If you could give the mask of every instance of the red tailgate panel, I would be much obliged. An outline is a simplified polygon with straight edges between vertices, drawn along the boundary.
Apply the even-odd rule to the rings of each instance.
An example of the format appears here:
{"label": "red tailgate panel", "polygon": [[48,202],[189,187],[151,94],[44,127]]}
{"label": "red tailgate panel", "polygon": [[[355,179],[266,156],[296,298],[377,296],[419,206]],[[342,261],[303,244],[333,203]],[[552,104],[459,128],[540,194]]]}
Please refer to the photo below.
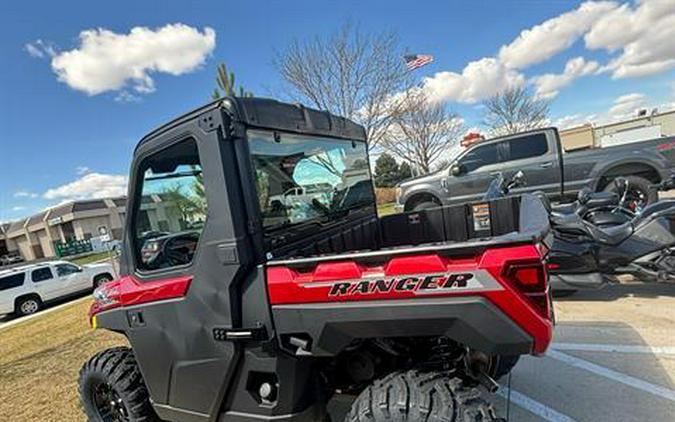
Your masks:
{"label": "red tailgate panel", "polygon": [[512,247],[491,249],[475,256],[450,258],[434,254],[416,255],[392,258],[378,265],[364,265],[354,261],[341,261],[318,263],[312,268],[303,271],[287,266],[269,266],[266,273],[269,296],[272,305],[384,300],[411,299],[422,297],[481,296],[492,302],[535,339],[534,353],[543,353],[551,342],[552,324],[547,310],[538,309],[526,295],[518,291],[506,275],[508,268],[514,265],[541,263],[542,259],[539,249],[531,244]]}

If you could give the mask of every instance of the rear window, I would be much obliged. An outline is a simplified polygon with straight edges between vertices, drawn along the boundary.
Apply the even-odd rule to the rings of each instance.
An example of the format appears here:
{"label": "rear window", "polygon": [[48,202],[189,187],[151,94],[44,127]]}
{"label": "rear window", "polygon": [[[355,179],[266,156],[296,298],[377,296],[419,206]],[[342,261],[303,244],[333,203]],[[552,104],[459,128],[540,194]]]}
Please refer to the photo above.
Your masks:
{"label": "rear window", "polygon": [[39,282],[49,280],[53,278],[52,270],[48,267],[43,267],[45,268],[39,268],[32,271],[31,278],[33,282]]}
{"label": "rear window", "polygon": [[5,290],[11,289],[22,286],[24,282],[25,278],[25,273],[16,273],[8,276],[0,277],[0,291]]}
{"label": "rear window", "polygon": [[510,160],[517,160],[535,157],[543,155],[548,152],[548,145],[546,137],[544,134],[538,134],[507,141],[510,154],[509,157]]}
{"label": "rear window", "polygon": [[333,218],[357,209],[372,208],[374,204],[374,197],[368,164],[367,148],[365,142],[312,136],[306,136],[258,131],[249,131],[249,145],[252,163],[255,174],[255,183],[262,219],[262,224],[267,232],[305,222]]}

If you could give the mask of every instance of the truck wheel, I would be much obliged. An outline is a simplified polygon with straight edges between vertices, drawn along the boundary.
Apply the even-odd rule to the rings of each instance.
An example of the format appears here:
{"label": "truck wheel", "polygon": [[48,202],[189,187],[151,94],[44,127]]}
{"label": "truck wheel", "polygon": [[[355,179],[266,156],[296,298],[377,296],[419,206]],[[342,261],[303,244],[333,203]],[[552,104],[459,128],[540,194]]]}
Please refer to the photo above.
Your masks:
{"label": "truck wheel", "polygon": [[15,308],[15,313],[19,316],[25,316],[33,314],[39,311],[42,307],[42,302],[39,297],[35,296],[27,296],[17,300]]}
{"label": "truck wheel", "polygon": [[344,422],[382,422],[386,421],[413,422],[419,421],[434,422],[479,422],[504,421],[496,417],[493,406],[482,398],[478,389],[465,386],[460,378],[450,378],[447,374],[438,372],[421,372],[413,370],[405,372],[396,372],[376,381],[359,395],[352,405],[351,409]]}
{"label": "truck wheel", "polygon": [[140,422],[160,421],[150,403],[148,392],[132,351],[126,347],[117,347],[106,350],[95,355],[86,362],[80,371],[78,386],[81,404],[90,422],[113,422],[117,421]]}
{"label": "truck wheel", "polygon": [[[654,189],[650,189],[651,182],[644,178],[637,176],[623,176],[628,182],[629,190],[627,196],[630,202],[634,202],[636,207],[639,206],[643,208],[647,205],[656,202],[658,199],[658,192]],[[605,188],[605,191],[616,193],[616,188],[612,180]],[[631,210],[635,212],[635,209]]]}

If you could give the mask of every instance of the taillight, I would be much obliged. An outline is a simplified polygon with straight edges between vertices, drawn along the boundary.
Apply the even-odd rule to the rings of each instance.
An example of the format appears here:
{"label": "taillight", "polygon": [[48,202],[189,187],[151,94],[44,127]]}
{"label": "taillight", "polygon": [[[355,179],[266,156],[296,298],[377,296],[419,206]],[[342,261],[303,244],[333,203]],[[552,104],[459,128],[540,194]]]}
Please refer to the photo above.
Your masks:
{"label": "taillight", "polygon": [[551,306],[548,291],[548,276],[545,268],[545,264],[540,259],[526,262],[515,262],[506,266],[503,276],[508,281],[520,292],[526,297],[535,308],[539,314],[548,319],[551,317]]}
{"label": "taillight", "polygon": [[94,291],[94,301],[90,309],[90,319],[100,312],[124,306],[131,306],[172,299],[182,298],[187,294],[189,286],[192,280],[192,276],[185,276],[162,280],[142,282],[137,280],[131,276],[125,276],[121,278],[104,284]]}
{"label": "taillight", "polygon": [[102,311],[122,306],[120,284],[119,280],[115,280],[104,284],[95,289],[93,293],[94,301],[91,306],[89,312],[90,322],[94,316]]}

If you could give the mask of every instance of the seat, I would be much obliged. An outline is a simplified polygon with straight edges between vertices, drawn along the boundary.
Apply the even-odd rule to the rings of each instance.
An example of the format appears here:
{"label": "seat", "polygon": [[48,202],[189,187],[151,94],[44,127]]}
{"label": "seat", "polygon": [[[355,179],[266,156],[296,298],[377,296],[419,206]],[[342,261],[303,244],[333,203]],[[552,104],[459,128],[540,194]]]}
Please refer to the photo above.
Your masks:
{"label": "seat", "polygon": [[588,194],[586,200],[585,204],[588,209],[592,209],[597,208],[614,206],[618,205],[619,201],[618,195],[612,192],[606,192],[603,191],[599,192],[595,192]]}
{"label": "seat", "polygon": [[600,212],[590,213],[586,218],[589,222],[599,227],[615,226],[623,224],[631,220],[631,217],[624,213],[612,212],[608,212]]}
{"label": "seat", "polygon": [[630,236],[631,236],[634,230],[633,222],[630,221],[620,225],[608,227],[598,227],[591,225],[589,225],[592,236],[599,243],[609,245],[616,245],[622,242]]}

